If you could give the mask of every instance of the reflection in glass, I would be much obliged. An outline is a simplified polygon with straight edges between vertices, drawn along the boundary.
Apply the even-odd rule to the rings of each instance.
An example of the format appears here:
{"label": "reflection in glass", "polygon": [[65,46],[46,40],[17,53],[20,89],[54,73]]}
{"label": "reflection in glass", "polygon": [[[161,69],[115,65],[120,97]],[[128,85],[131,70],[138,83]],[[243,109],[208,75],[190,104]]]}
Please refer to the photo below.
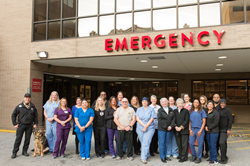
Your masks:
{"label": "reflection in glass", "polygon": [[175,6],[176,4],[176,0],[153,0],[153,6],[154,8],[158,7],[171,6]]}
{"label": "reflection in glass", "polygon": [[151,8],[151,0],[134,0],[134,10],[145,9],[147,9]]}
{"label": "reflection in glass", "polygon": [[74,20],[66,20],[68,21],[63,21],[63,38],[66,38],[75,37],[75,25],[76,21]]}
{"label": "reflection in glass", "polygon": [[116,5],[117,7],[116,12],[131,11],[132,11],[132,0],[117,0]]}
{"label": "reflection in glass", "polygon": [[131,33],[132,31],[132,14],[130,13],[126,13],[128,14],[117,14],[116,17],[117,15],[116,24],[116,30],[117,28],[116,32],[117,34],[124,33]]}
{"label": "reflection in glass", "polygon": [[246,14],[247,18],[246,21],[249,22],[250,22],[250,0],[246,0]]}
{"label": "reflection in glass", "polygon": [[61,0],[49,0],[49,20],[56,19],[60,19],[61,17]]}
{"label": "reflection in glass", "polygon": [[180,5],[189,4],[193,4],[198,2],[198,0],[178,0],[178,4]]}
{"label": "reflection in glass", "polygon": [[107,16],[101,16],[100,19],[99,34],[102,35],[107,35],[114,34],[114,15],[111,15]]}
{"label": "reflection in glass", "polygon": [[193,81],[193,99],[198,98],[202,95],[204,95],[204,81]]}
{"label": "reflection in glass", "polygon": [[47,4],[47,0],[35,0],[35,6],[34,10],[35,8],[34,17],[34,21],[41,21],[46,20],[46,14]]}
{"label": "reflection in glass", "polygon": [[197,5],[194,6],[182,7],[179,8],[179,28],[184,28],[197,27],[198,25],[197,9]]}
{"label": "reflection in glass", "polygon": [[136,32],[147,31],[151,31],[151,13],[150,11],[146,11],[144,12],[135,12],[134,15],[134,31]]}
{"label": "reflection in glass", "polygon": [[76,16],[76,0],[63,0],[63,18],[74,17]]}
{"label": "reflection in glass", "polygon": [[97,15],[97,9],[98,5],[97,0],[79,0],[78,3],[78,16],[82,16]]}
{"label": "reflection in glass", "polygon": [[226,94],[227,104],[247,104],[247,80],[228,80],[230,81],[226,81]]}
{"label": "reflection in glass", "polygon": [[243,23],[244,21],[244,13],[243,0],[238,0],[236,1],[223,2],[222,5],[222,18],[223,24],[228,24],[239,23]]}
{"label": "reflection in glass", "polygon": [[59,21],[57,22],[52,22],[48,23],[48,39],[56,39],[60,38],[60,22]]}
{"label": "reflection in glass", "polygon": [[46,23],[42,23],[38,24],[35,24],[34,27],[34,40],[33,38],[34,41],[41,40],[45,40],[46,38]]}
{"label": "reflection in glass", "polygon": [[158,30],[171,29],[176,29],[176,8],[169,8],[171,9],[154,10],[153,13],[153,26],[154,30]]}
{"label": "reflection in glass", "polygon": [[110,13],[114,13],[114,0],[100,0],[100,14]]}
{"label": "reflection in glass", "polygon": [[90,17],[92,18],[87,18],[79,19],[78,22],[78,36],[81,37],[89,36],[93,36],[97,35],[97,18],[95,17]]}
{"label": "reflection in glass", "polygon": [[200,26],[205,26],[220,25],[220,3],[212,3],[214,4],[210,4],[200,5]]}

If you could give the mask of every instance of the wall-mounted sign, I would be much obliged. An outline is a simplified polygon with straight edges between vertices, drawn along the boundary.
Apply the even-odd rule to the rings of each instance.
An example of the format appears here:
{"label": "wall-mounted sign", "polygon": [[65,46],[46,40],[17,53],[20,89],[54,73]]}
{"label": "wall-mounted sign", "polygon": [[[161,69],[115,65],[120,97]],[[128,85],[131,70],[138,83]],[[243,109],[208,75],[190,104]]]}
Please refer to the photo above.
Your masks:
{"label": "wall-mounted sign", "polygon": [[42,86],[42,79],[39,79],[33,78],[32,83],[32,92],[41,92]]}
{"label": "wall-mounted sign", "polygon": [[[105,39],[105,50],[109,52],[114,50],[118,51],[119,49],[121,50],[125,49],[128,50],[128,46],[133,50],[138,50],[140,47],[144,49],[147,47],[151,49],[151,45],[154,44],[157,48],[162,48],[166,47],[166,39],[168,42],[169,47],[174,48],[178,47],[177,38],[178,38],[178,34],[174,33],[168,35],[168,39],[162,34],[160,34],[152,38],[149,36],[142,36],[141,39],[137,36],[132,37],[128,39],[124,37],[122,41],[120,41],[117,37],[115,42],[113,39]],[[192,32],[191,31],[189,35],[187,35],[183,33],[180,34],[181,40],[181,44],[184,48],[187,42],[188,43],[193,46],[194,36]],[[203,31],[198,34],[197,39],[198,43],[203,46],[207,46],[210,42],[209,40],[203,40],[201,39],[205,36],[209,36],[211,34],[207,31]],[[214,29],[213,33],[217,38],[217,43],[221,45],[221,40],[222,36],[225,32],[225,30],[220,31],[222,32],[218,32]],[[139,40],[141,44],[140,46],[139,44]]]}

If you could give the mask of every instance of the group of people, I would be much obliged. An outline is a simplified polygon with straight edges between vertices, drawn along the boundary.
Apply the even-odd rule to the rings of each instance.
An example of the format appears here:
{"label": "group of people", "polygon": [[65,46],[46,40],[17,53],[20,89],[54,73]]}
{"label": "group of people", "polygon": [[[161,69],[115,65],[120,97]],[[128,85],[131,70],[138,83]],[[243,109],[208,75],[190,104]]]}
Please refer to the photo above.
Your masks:
{"label": "group of people", "polygon": [[[127,154],[127,159],[134,160],[133,154],[140,155],[142,163],[146,164],[149,156],[155,156],[155,154],[160,154],[160,158],[163,163],[171,161],[170,157],[178,158],[179,162],[184,162],[188,160],[188,152],[192,155],[190,162],[201,163],[204,149],[206,151],[205,156],[210,164],[226,164],[228,160],[227,153],[227,138],[231,135],[232,119],[232,114],[226,103],[226,99],[220,99],[219,93],[214,95],[212,100],[207,101],[207,97],[203,95],[198,99],[194,99],[191,104],[189,94],[184,94],[184,101],[181,97],[175,101],[173,96],[168,99],[164,97],[160,99],[160,107],[157,103],[157,96],[153,95],[149,99],[143,96],[141,104],[136,96],[132,97],[130,102],[123,96],[123,92],[119,91],[116,96],[111,96],[109,100],[106,99],[106,94],[104,90],[90,108],[88,107],[89,103],[86,99],[76,98],[76,104],[71,109],[67,107],[67,102],[66,98],[59,99],[58,93],[53,90],[49,99],[43,107],[46,120],[46,134],[49,146],[49,153],[53,153],[53,158],[57,158],[58,156],[65,157],[65,153],[67,141],[71,126],[70,122],[73,116],[73,133],[75,137],[76,154],[80,154],[82,160],[90,160],[90,156],[92,132],[94,132],[95,150],[96,157],[100,157],[104,158],[107,151],[110,151],[110,154],[113,159],[120,160]],[[12,120],[13,124],[17,130],[16,135],[16,139],[13,150],[12,158],[15,158],[19,148],[24,131],[25,133],[25,140],[22,154],[28,156],[27,151],[32,131],[38,124],[36,107],[30,101],[31,97],[30,94],[25,94],[23,102],[16,107],[12,115]],[[216,160],[220,148],[221,160]],[[195,145],[196,139],[198,144],[198,153],[195,149]]]}

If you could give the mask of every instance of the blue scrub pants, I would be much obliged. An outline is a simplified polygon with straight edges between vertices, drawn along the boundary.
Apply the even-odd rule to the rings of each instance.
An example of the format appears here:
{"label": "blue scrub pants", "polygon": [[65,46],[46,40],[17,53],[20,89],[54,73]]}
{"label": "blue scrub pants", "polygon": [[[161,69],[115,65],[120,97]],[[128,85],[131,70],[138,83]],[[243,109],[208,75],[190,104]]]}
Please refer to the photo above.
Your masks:
{"label": "blue scrub pants", "polygon": [[77,133],[77,136],[80,143],[80,154],[81,158],[85,157],[86,158],[90,158],[91,143],[92,133],[93,128],[89,129],[88,129],[82,132]]}
{"label": "blue scrub pants", "polygon": [[48,124],[46,124],[46,135],[49,147],[49,151],[51,152],[55,152],[54,151],[55,144],[57,140],[57,136],[56,129],[57,124],[55,121],[54,123]]}
{"label": "blue scrub pants", "polygon": [[178,148],[174,132],[173,128],[170,132],[170,136],[169,143],[167,149],[167,156],[170,157],[172,155],[178,157]]}
{"label": "blue scrub pants", "polygon": [[209,159],[213,160],[214,161],[218,162],[217,157],[217,142],[219,135],[219,133],[206,133],[206,137],[208,145],[210,156],[209,154]]}
{"label": "blue scrub pants", "polygon": [[194,133],[193,136],[189,135],[189,141],[190,147],[192,154],[192,156],[196,156],[195,146],[195,142],[197,138],[198,145],[198,149],[197,158],[200,159],[202,158],[202,153],[203,149],[204,139],[205,134],[204,129],[202,132],[200,137],[197,137],[197,132],[201,129],[199,128],[191,128]]}
{"label": "blue scrub pants", "polygon": [[141,143],[141,158],[142,160],[146,160],[147,158],[148,156],[149,158],[149,150],[151,141],[155,131],[155,129],[148,129],[146,130],[148,131],[144,132],[140,129],[137,128],[136,131],[138,135],[139,139]]}
{"label": "blue scrub pants", "polygon": [[164,131],[158,130],[158,135],[159,145],[160,157],[161,159],[165,159],[167,154],[167,150],[169,143],[169,142],[171,131]]}

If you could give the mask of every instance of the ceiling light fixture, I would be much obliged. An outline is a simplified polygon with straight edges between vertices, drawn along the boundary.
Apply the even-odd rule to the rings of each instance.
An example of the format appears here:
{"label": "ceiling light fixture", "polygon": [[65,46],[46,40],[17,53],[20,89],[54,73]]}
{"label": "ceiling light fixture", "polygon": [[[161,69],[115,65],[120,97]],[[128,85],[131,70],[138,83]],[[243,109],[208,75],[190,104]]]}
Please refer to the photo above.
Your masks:
{"label": "ceiling light fixture", "polygon": [[152,66],[152,68],[156,69],[157,68],[159,67],[157,66]]}
{"label": "ceiling light fixture", "polygon": [[221,69],[215,69],[215,71],[221,71]]}
{"label": "ceiling light fixture", "polygon": [[145,63],[149,61],[146,60],[142,60],[139,62]]}
{"label": "ceiling light fixture", "polygon": [[40,52],[36,52],[39,59],[40,58],[48,58],[48,52],[44,51]]}
{"label": "ceiling light fixture", "polygon": [[216,64],[216,66],[220,67],[224,65],[222,64]]}
{"label": "ceiling light fixture", "polygon": [[74,77],[81,77],[79,75],[75,75]]}
{"label": "ceiling light fixture", "polygon": [[228,57],[226,56],[221,56],[217,58],[221,59],[226,59]]}

